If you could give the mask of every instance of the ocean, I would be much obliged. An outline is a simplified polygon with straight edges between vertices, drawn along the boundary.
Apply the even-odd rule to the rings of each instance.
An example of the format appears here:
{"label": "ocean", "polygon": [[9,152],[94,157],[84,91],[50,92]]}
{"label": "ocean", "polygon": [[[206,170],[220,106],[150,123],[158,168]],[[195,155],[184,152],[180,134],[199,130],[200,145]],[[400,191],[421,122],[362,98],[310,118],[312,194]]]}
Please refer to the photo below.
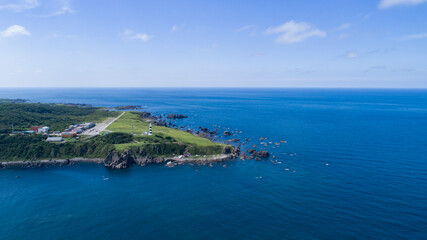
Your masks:
{"label": "ocean", "polygon": [[[249,139],[243,150],[256,144],[258,149],[266,149],[276,156],[264,161],[236,160],[210,165],[186,165],[168,168],[163,165],[136,166],[123,170],[108,170],[101,165],[84,164],[62,167],[49,167],[30,169],[9,169],[0,171],[0,239],[269,239],[427,239],[427,90],[340,89],[79,89],[0,89],[0,98],[24,98],[35,102],[58,103],[82,103],[108,107],[131,104],[144,106],[144,110],[157,113],[181,113],[190,117],[176,122],[180,126],[217,128],[221,131],[229,130],[237,135],[228,138]],[[266,137],[267,148],[260,144],[260,137]]]}

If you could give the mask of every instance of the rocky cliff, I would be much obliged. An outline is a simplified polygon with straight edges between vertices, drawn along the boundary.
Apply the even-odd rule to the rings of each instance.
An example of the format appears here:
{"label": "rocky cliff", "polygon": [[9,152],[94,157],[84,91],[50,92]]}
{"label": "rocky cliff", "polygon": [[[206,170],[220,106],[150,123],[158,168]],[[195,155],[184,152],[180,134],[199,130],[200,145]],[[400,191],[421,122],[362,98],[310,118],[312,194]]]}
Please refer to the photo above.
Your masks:
{"label": "rocky cliff", "polygon": [[131,155],[128,150],[126,150],[121,154],[120,155],[118,151],[113,151],[108,155],[104,161],[104,166],[115,169],[121,169],[129,167],[134,164],[135,164],[135,160],[134,159]]}

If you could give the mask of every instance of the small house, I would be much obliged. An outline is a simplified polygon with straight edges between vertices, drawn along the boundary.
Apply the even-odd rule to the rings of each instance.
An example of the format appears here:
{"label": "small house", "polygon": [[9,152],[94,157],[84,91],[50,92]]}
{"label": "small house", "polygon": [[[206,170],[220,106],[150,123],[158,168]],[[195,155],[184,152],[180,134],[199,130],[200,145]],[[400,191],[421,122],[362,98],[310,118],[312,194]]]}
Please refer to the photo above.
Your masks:
{"label": "small house", "polygon": [[48,133],[50,129],[48,126],[43,126],[45,127],[38,128],[38,133]]}
{"label": "small house", "polygon": [[35,133],[39,132],[37,131],[42,127],[40,126],[32,126],[31,128],[30,126],[30,131],[33,131]]}

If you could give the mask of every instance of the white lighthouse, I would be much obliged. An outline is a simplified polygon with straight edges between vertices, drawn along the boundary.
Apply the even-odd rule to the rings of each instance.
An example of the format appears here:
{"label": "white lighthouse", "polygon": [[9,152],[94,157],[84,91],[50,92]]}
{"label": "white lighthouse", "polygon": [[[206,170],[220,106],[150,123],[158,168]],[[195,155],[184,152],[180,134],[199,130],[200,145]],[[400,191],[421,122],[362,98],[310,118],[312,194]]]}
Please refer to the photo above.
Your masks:
{"label": "white lighthouse", "polygon": [[149,131],[148,135],[152,135],[152,123],[150,123],[149,126]]}

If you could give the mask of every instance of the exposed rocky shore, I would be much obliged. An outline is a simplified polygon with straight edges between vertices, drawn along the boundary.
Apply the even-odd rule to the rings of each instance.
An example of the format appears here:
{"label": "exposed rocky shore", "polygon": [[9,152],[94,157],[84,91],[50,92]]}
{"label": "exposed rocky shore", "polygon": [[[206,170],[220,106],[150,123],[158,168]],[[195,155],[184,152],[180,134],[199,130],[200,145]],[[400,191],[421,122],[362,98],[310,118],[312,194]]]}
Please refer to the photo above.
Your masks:
{"label": "exposed rocky shore", "polygon": [[134,156],[128,150],[122,151],[124,152],[113,151],[104,159],[99,158],[95,159],[83,158],[61,159],[51,160],[41,160],[19,161],[0,162],[0,169],[12,167],[18,167],[31,168],[49,166],[58,166],[73,165],[76,163],[92,163],[103,164],[105,167],[113,169],[124,169],[136,165],[144,166],[150,164],[164,164],[168,167],[189,163],[204,164],[215,162],[221,162],[230,159],[235,159],[239,158],[243,160],[255,159],[256,160],[261,160],[261,158],[268,158],[270,154],[266,151],[260,151],[258,152],[254,149],[248,149],[247,152],[241,153],[239,147],[233,148],[226,148],[222,154],[199,157],[190,157],[192,156],[185,157],[181,156],[165,157],[154,157],[149,155],[142,158]]}
{"label": "exposed rocky shore", "polygon": [[51,160],[40,160],[18,161],[14,161],[0,162],[0,169],[17,167],[32,168],[50,166],[57,166],[61,167],[67,165],[73,165],[77,163],[92,163],[103,164],[105,167],[113,169],[122,169],[127,168],[133,165],[137,165],[144,166],[150,164],[165,164],[169,167],[182,164],[193,163],[204,164],[214,162],[219,162],[238,157],[238,152],[227,152],[222,154],[203,157],[159,157],[147,156],[143,158],[139,158],[131,155],[129,151],[126,150],[121,153],[117,151],[113,151],[104,159],[98,158],[94,159],[86,158],[59,159]]}

